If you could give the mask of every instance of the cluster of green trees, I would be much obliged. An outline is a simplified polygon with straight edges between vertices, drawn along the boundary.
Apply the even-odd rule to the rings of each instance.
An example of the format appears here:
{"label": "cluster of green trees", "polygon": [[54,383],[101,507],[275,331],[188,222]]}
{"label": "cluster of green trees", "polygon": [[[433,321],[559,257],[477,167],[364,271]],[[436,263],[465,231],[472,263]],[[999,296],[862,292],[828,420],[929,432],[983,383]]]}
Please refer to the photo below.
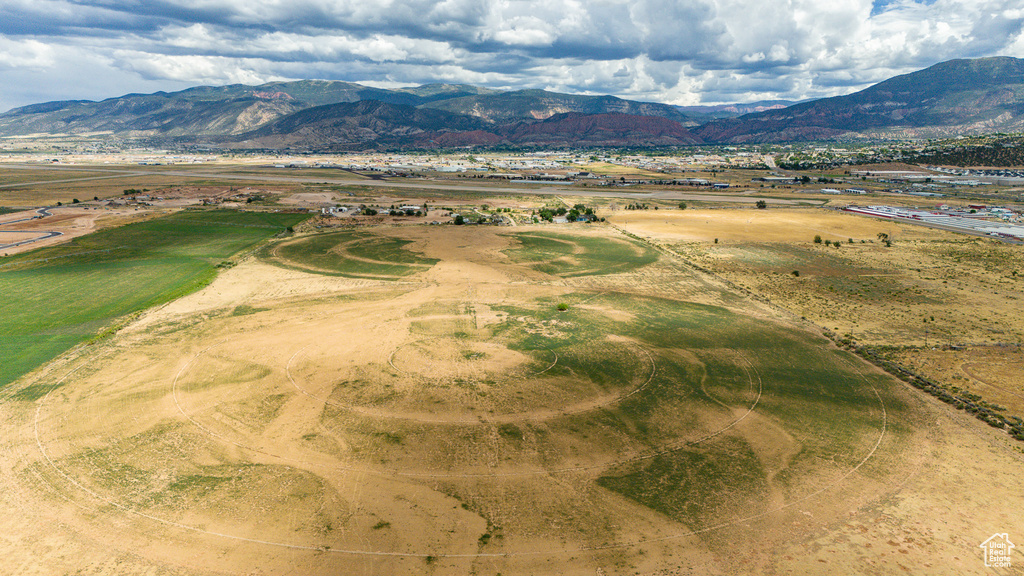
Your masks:
{"label": "cluster of green trees", "polygon": [[551,208],[545,208],[540,210],[538,214],[539,218],[546,221],[551,222],[555,216],[562,216],[567,214],[568,210],[564,207],[558,207],[553,209]]}
{"label": "cluster of green trees", "polygon": [[594,208],[578,203],[573,206],[571,210],[568,211],[567,216],[570,221],[578,221],[581,216],[592,217],[587,219],[589,222],[595,214]]}
{"label": "cluster of green trees", "polygon": [[580,203],[573,205],[571,209],[561,206],[554,208],[544,208],[538,213],[539,219],[551,222],[555,216],[565,216],[571,222],[579,221],[581,218],[588,221],[596,220],[595,209]]}

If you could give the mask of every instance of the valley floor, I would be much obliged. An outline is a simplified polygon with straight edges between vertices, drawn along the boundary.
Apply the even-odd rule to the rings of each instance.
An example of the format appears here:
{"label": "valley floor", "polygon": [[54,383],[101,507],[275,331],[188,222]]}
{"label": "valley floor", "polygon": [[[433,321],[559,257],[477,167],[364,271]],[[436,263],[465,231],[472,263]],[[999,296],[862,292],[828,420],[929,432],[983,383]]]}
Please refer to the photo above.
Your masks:
{"label": "valley floor", "polygon": [[[610,227],[379,227],[292,236],[274,241],[225,269],[203,290],[148,311],[114,336],[76,349],[0,390],[0,552],[13,573],[24,574],[377,574],[800,574],[987,574],[978,545],[995,533],[1024,534],[1024,479],[1020,444],[838,348],[805,321],[742,294],[739,277],[697,271],[681,258],[688,245],[661,212],[662,221],[631,219],[623,228],[649,239],[641,242]],[[689,256],[710,266],[724,255],[701,243]],[[881,322],[855,330],[882,339],[890,327]],[[718,244],[738,259],[743,246]],[[838,223],[836,234],[854,234]]]}

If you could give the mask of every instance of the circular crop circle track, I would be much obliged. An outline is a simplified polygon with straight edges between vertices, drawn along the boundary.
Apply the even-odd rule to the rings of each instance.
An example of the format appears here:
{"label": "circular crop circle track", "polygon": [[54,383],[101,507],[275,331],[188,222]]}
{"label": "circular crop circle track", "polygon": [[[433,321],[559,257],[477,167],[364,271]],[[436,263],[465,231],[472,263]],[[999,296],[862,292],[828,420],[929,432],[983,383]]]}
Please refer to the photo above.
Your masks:
{"label": "circular crop circle track", "polygon": [[[36,446],[49,468],[70,485],[100,505],[112,507],[122,513],[182,530],[236,541],[281,548],[366,556],[433,558],[469,558],[564,555],[613,549],[627,548],[690,537],[747,523],[804,503],[838,487],[869,461],[878,449],[885,437],[888,424],[886,408],[878,391],[865,380],[878,402],[880,413],[877,438],[871,447],[855,464],[833,481],[800,497],[762,512],[695,530],[684,530],[659,536],[601,545],[487,553],[451,554],[421,551],[401,552],[366,549],[341,549],[291,542],[250,538],[173,520],[137,508],[114,495],[101,493],[62,468],[51,455],[45,439],[45,431],[40,424],[43,411],[53,407],[49,397],[61,385],[89,363],[101,359],[103,353],[74,368],[61,377],[35,407],[32,429]],[[651,453],[622,459],[610,465],[659,456],[688,445],[698,444],[735,426],[755,410],[764,388],[757,376],[757,394],[747,411],[734,421],[723,427],[698,438],[687,440]],[[259,449],[228,439],[207,428],[191,416],[178,404],[179,411],[194,425],[206,434],[221,441],[252,451],[262,453]],[[196,353],[173,377],[172,388],[178,401],[175,387],[179,379],[196,360],[222,342]],[[365,473],[380,474],[379,470],[338,465],[338,469],[355,470]],[[580,471],[588,468],[549,469],[539,473],[548,474]],[[263,453],[278,459],[316,465],[282,455]],[[429,475],[411,474],[411,476],[450,477],[459,475]],[[753,388],[755,376],[751,376],[750,384]],[[468,474],[469,477],[486,475]],[[394,471],[392,475],[404,475]]]}
{"label": "circular crop circle track", "polygon": [[396,348],[389,357],[388,363],[397,373],[429,380],[503,380],[536,376],[549,371],[558,363],[558,355],[548,349],[550,364],[534,371],[525,365],[535,361],[527,354],[534,351],[519,352],[493,342],[469,341],[461,338],[439,337],[404,344]]}
{"label": "circular crop circle track", "polygon": [[[479,471],[473,467],[429,470],[369,459],[331,458],[313,452],[295,438],[269,442],[263,436],[214,418],[220,403],[264,388],[256,388],[258,371],[235,369],[226,387],[237,394],[205,395],[220,366],[249,362],[251,350],[236,342],[228,348],[224,339],[195,352],[162,381],[178,414],[201,434],[219,445],[297,468],[347,472],[390,480],[451,482],[458,479],[479,482],[559,476],[562,482],[632,463],[649,460],[704,443],[739,426],[756,411],[768,389],[751,358],[738,353],[732,360],[742,378],[736,378],[736,393],[719,399],[706,389],[702,392],[721,407],[721,419],[686,434],[637,449],[624,450],[612,458],[581,464],[559,454],[542,465]],[[32,425],[35,443],[47,466],[62,480],[92,501],[92,508],[110,507],[120,513],[186,531],[273,547],[368,556],[469,558],[562,555],[630,547],[688,537],[744,524],[804,503],[840,486],[872,457],[884,439],[888,424],[885,404],[877,390],[864,378],[879,405],[878,435],[867,453],[849,457],[857,463],[846,470],[833,472],[825,482],[781,504],[736,518],[693,529],[651,533],[644,537],[598,545],[558,546],[491,553],[450,553],[422,548],[400,551],[358,546],[326,549],[303,540],[253,538],[227,529],[207,529],[204,524],[162,514],[162,510],[149,508],[110,487],[97,488],[86,468],[65,466],[58,455],[69,450],[64,446],[52,453],[47,438],[59,439],[58,433],[49,434],[44,424],[83,417],[64,394],[47,393],[37,404]],[[464,417],[431,416],[358,402],[359,397],[336,393],[330,378],[315,383],[308,379],[331,349],[330,341],[295,342],[292,349],[266,361],[271,376],[258,376],[276,381],[273,392],[303,399],[313,409],[333,408],[353,416],[343,424],[399,421],[429,430],[433,427],[466,430],[515,423],[536,423],[603,410],[645,393],[672,364],[666,352],[627,338],[613,338],[604,345],[634,365],[627,385],[620,385],[608,396],[578,399],[571,404],[508,412],[473,412]],[[412,389],[437,387],[457,381],[493,391],[528,383],[534,385],[548,378],[583,378],[571,370],[562,373],[573,354],[549,349],[511,350],[496,339],[475,340],[466,337],[434,336],[396,344],[371,368],[382,378],[408,384]],[[72,380],[73,370],[57,383]]]}

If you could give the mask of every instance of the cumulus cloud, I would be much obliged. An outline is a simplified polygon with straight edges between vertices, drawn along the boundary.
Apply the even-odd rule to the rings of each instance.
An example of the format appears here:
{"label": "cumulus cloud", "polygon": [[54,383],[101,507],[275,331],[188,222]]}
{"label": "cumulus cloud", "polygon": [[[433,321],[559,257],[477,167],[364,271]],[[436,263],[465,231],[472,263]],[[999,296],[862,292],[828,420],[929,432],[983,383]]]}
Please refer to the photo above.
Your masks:
{"label": "cumulus cloud", "polygon": [[[1024,57],[1024,13],[1017,0],[687,0],[383,0],[371,3],[359,0],[6,0],[0,7],[0,104],[29,104],[50,86],[54,95],[67,93],[63,73],[72,59],[87,61],[97,80],[81,85],[82,97],[96,97],[104,74],[108,74],[107,90],[139,91],[156,85],[168,90],[190,83],[257,83],[274,79],[321,78],[391,85],[443,81],[481,84],[497,88],[541,88],[687,104],[817,97],[848,93],[878,81],[953,58],[1005,55]],[[14,78],[34,81],[30,91]]]}
{"label": "cumulus cloud", "polygon": [[51,46],[33,39],[14,40],[0,36],[0,69],[9,68],[44,68],[54,65],[54,50]]}
{"label": "cumulus cloud", "polygon": [[247,84],[256,85],[281,78],[269,71],[267,62],[257,59],[231,58],[215,56],[150,54],[143,52],[123,51],[113,53],[118,66],[135,72],[144,78],[151,80],[168,80],[200,84]]}

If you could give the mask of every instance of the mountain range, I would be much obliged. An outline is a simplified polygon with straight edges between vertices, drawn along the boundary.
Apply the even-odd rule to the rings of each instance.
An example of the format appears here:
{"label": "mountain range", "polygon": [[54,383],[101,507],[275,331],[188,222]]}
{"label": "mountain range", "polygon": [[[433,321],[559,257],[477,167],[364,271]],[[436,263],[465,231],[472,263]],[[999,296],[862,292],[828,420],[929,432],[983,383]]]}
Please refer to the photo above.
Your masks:
{"label": "mountain range", "polygon": [[940,137],[997,132],[1014,132],[1024,130],[1024,60],[1006,56],[968,60],[952,60],[909,74],[897,76],[853,94],[796,104],[783,109],[771,110],[713,122],[700,127],[695,133],[704,141],[733,143],[813,140],[850,136],[873,137]]}
{"label": "mountain range", "polygon": [[415,147],[510,146],[681,146],[697,144],[750,143],[885,137],[936,137],[1024,129],[1024,60],[1006,57],[948,61],[917,72],[895,77],[853,94],[798,103],[779,101],[748,104],[684,107],[603,96],[565,94],[541,90],[500,91],[468,85],[432,84],[409,88],[380,89],[347,82],[311,80],[193,88],[173,93],[133,94],[101,101],[58,101],[26,106],[0,114],[0,137],[35,135],[70,135],[163,140],[235,148],[338,150]]}

